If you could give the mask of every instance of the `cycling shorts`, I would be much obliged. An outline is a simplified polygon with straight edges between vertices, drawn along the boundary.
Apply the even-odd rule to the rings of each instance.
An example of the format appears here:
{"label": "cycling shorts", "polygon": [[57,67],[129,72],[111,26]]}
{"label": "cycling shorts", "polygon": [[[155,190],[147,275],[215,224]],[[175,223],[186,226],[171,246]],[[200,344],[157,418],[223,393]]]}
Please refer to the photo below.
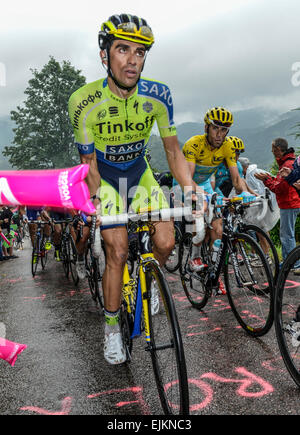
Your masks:
{"label": "cycling shorts", "polygon": [[27,209],[26,213],[29,221],[35,220],[39,217],[42,210],[43,209],[35,209],[27,208]]}
{"label": "cycling shorts", "polygon": [[67,213],[58,212],[54,211],[50,211],[50,213],[49,213],[51,218],[56,221],[63,220],[71,218],[71,215]]}
{"label": "cycling shorts", "polygon": [[[157,210],[163,208],[169,208],[169,204],[160,186],[154,177],[151,169],[145,159],[141,159],[136,165],[131,166],[129,170],[124,171],[98,161],[98,167],[101,178],[100,194],[101,204],[101,215],[105,216],[110,215],[116,215],[127,212],[129,210],[135,212],[149,210]],[[125,225],[113,225],[109,227],[123,226]],[[104,226],[102,229],[109,228]]]}

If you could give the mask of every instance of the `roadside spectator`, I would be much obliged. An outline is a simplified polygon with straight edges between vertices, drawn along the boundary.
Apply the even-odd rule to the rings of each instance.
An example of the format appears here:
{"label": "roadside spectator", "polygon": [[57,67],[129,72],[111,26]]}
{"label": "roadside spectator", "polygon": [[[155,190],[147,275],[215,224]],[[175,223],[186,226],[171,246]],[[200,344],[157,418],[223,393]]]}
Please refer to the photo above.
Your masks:
{"label": "roadside spectator", "polygon": [[295,160],[293,164],[291,169],[287,167],[283,167],[280,171],[280,175],[285,178],[286,181],[291,185],[297,189],[299,196],[300,194],[300,156],[298,156]]}
{"label": "roadside spectator", "polygon": [[[11,221],[13,214],[11,208],[11,207],[6,206],[4,207],[3,207],[0,213],[0,223],[2,230],[3,234],[5,235],[8,240],[12,239],[10,236],[10,229]],[[5,259],[10,259],[19,258],[13,254],[13,244],[11,240],[10,246],[4,241],[2,242],[2,246],[3,254]]]}
{"label": "roadside spectator", "polygon": [[[280,238],[282,246],[282,257],[284,261],[291,250],[295,248],[296,244],[295,235],[295,225],[297,217],[300,212],[300,198],[297,192],[282,176],[280,172],[283,167],[292,169],[295,158],[294,149],[288,147],[288,142],[282,138],[277,138],[272,143],[272,152],[279,166],[279,170],[275,178],[266,173],[256,173],[255,177],[263,182],[265,186],[275,193],[278,205],[280,209]],[[296,262],[293,269],[295,275],[300,275],[300,262]]]}
{"label": "roadside spectator", "polygon": [[[257,221],[257,211],[249,209],[246,212],[244,219],[247,219],[249,223],[253,223],[257,225],[265,231],[269,235],[269,231],[274,227],[279,219],[280,215],[275,193],[271,192],[266,187],[262,181],[258,180],[254,175],[258,172],[265,172],[257,168],[257,164],[250,164],[250,159],[241,157],[239,161],[242,166],[243,170],[243,175],[245,179],[247,186],[256,194],[265,198],[268,198],[268,209],[262,221]],[[270,247],[268,243],[265,238],[258,233],[257,235],[260,244],[270,264],[271,264],[269,253]]]}

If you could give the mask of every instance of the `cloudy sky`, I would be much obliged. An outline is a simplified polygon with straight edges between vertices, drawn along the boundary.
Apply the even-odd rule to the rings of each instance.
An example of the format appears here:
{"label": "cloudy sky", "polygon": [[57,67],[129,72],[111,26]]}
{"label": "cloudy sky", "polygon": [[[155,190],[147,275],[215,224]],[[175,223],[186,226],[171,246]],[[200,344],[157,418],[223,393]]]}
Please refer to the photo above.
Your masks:
{"label": "cloudy sky", "polygon": [[45,2],[34,0],[16,0],[12,2],[2,2],[0,13],[0,116],[5,116],[25,99],[24,91],[31,76],[30,68],[40,69],[48,62],[50,54],[60,61],[68,60],[85,75],[89,82],[105,75],[99,60],[97,37],[100,24],[112,14],[126,12],[144,17],[151,26],[156,38],[156,42],[147,59],[143,75],[167,83],[171,89],[175,106],[175,122],[180,123],[186,121],[201,121],[205,112],[209,107],[220,105],[236,110],[258,107],[265,107],[281,113],[300,106],[300,4],[299,0],[215,0],[211,2],[204,0],[152,0],[148,3],[137,0],[114,0],[110,2],[91,0],[80,1],[56,0]]}

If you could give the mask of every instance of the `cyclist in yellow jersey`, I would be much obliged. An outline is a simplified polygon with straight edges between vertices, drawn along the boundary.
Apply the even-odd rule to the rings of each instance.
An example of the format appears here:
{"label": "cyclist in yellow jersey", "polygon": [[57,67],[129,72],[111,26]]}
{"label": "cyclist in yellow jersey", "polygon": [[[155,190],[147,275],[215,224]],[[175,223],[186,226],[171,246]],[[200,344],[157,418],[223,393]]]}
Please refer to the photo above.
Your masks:
{"label": "cyclist in yellow jersey", "polygon": [[[150,206],[152,210],[169,206],[154,177],[145,157],[145,151],[153,124],[157,122],[171,172],[183,189],[190,193],[197,188],[193,181],[186,161],[179,147],[173,117],[173,103],[169,88],[164,83],[140,77],[147,54],[154,42],[152,30],[144,19],[126,14],[112,16],[102,24],[99,34],[100,58],[107,71],[107,77],[83,86],[72,95],[69,102],[69,113],[82,163],[88,163],[91,168],[86,179],[95,207],[101,209],[101,214],[117,214],[127,210],[129,205],[135,210]],[[103,286],[106,324],[105,328],[104,357],[111,364],[121,364],[126,358],[119,326],[119,311],[123,269],[127,258],[128,246],[127,229],[123,226],[102,229],[106,255],[106,266],[102,282]],[[173,222],[159,222],[154,224],[156,229],[153,239],[155,256],[161,265],[165,263],[174,245]],[[154,313],[158,308],[159,300],[157,296],[151,302]]]}
{"label": "cyclist in yellow jersey", "polygon": [[[238,195],[247,190],[246,184],[239,174],[236,161],[235,147],[231,140],[226,137],[233,122],[233,117],[231,112],[221,107],[216,107],[207,111],[204,119],[205,125],[205,134],[191,137],[185,144],[183,148],[183,152],[188,163],[193,180],[209,194],[213,193],[211,182],[211,177],[222,163],[226,162],[229,170],[233,185]],[[212,222],[212,228],[210,231],[210,236],[212,248],[220,245],[220,240],[222,236],[222,219],[217,219]],[[194,270],[201,270],[204,266],[199,256],[199,247],[195,246],[190,266]]]}

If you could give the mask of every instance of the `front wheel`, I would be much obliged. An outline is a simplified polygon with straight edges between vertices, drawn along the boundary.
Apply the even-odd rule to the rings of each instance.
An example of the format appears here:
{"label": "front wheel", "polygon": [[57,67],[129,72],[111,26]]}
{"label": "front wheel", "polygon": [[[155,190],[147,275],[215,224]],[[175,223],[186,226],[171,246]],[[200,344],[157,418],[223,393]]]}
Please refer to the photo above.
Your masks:
{"label": "front wheel", "polygon": [[180,242],[182,235],[181,231],[178,226],[175,223],[174,228],[175,246],[167,260],[164,267],[165,267],[167,271],[171,273],[175,272],[179,268],[180,264],[179,250]]}
{"label": "front wheel", "polygon": [[[279,260],[276,248],[269,235],[263,230],[255,225],[248,224],[244,227],[242,232],[246,232],[248,234],[252,237],[255,236],[257,242],[260,246],[266,256],[267,261],[270,266],[273,275],[273,279],[274,283],[277,282],[277,278],[279,273]],[[253,256],[252,265],[255,267],[260,266],[259,259],[254,258]]]}
{"label": "front wheel", "polygon": [[[224,273],[224,277],[228,299],[233,312],[237,320],[242,327],[249,335],[257,337],[266,334],[272,326],[274,317],[274,311],[273,307],[274,295],[273,280],[271,271],[264,254],[257,243],[247,234],[240,233],[236,233],[228,240],[228,253],[225,262]],[[257,257],[260,265],[256,267],[251,265],[251,260],[254,253]]]}
{"label": "front wheel", "polygon": [[[168,285],[160,268],[155,261],[148,262],[145,268],[147,292],[148,296],[149,328],[150,341],[146,350],[150,352],[158,392],[158,396],[162,408],[165,414],[189,414],[189,398],[188,383],[186,365],[182,339],[174,303]],[[145,324],[147,323],[147,319],[145,319]]]}
{"label": "front wheel", "polygon": [[[210,290],[207,284],[207,273],[206,268],[199,272],[192,271],[189,266],[189,262],[191,258],[192,248],[192,237],[193,237],[191,233],[186,233],[181,239],[179,247],[179,262],[180,268],[179,268],[182,285],[185,293],[189,301],[194,308],[201,309],[207,304],[210,294]],[[206,257],[206,249],[203,243],[202,245],[202,260],[205,264],[207,260],[203,257]]]}
{"label": "front wheel", "polygon": [[79,281],[79,278],[76,269],[77,255],[78,257],[76,247],[72,237],[70,236],[69,240],[68,241],[69,263],[69,267],[74,285],[77,286]]}
{"label": "front wheel", "polygon": [[299,286],[293,286],[288,280],[294,265],[300,261],[300,247],[298,246],[288,255],[280,271],[276,288],[275,297],[275,325],[276,335],[280,351],[284,362],[287,369],[295,383],[300,387],[300,290]]}
{"label": "front wheel", "polygon": [[100,288],[101,284],[101,280],[99,262],[92,254],[90,248],[86,257],[86,265],[88,276],[88,281],[91,293],[93,300],[99,304],[100,311],[101,310],[103,310],[104,306],[103,294]]}
{"label": "front wheel", "polygon": [[37,251],[36,247],[35,247],[32,252],[31,265],[32,276],[34,277],[36,274],[38,264],[39,260],[38,249]]}
{"label": "front wheel", "polygon": [[46,266],[48,257],[48,251],[43,248],[43,250],[41,252],[41,261],[42,269],[44,270]]}
{"label": "front wheel", "polygon": [[62,243],[61,248],[60,255],[64,271],[66,278],[68,278],[70,269],[69,263],[70,265],[70,245],[64,240]]}

